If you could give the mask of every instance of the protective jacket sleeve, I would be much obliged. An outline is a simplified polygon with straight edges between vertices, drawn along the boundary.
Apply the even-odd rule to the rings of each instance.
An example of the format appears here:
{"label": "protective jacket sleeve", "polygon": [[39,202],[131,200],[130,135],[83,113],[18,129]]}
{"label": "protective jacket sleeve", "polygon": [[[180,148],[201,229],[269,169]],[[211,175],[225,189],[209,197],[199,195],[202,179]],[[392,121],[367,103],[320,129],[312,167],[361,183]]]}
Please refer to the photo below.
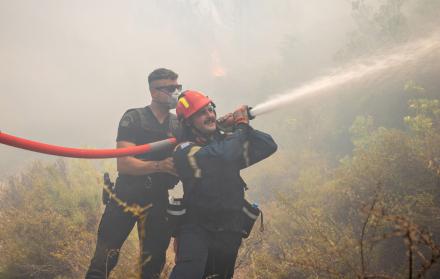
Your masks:
{"label": "protective jacket sleeve", "polygon": [[[241,165],[241,168],[245,168],[254,164],[268,157],[274,153],[277,149],[277,145],[273,139],[269,134],[250,128],[248,137],[248,141],[245,144],[243,152],[244,164]],[[248,145],[248,147],[245,146]]]}
{"label": "protective jacket sleeve", "polygon": [[275,152],[278,147],[270,135],[253,129],[247,125],[241,125],[233,134],[225,135],[221,138],[215,139],[205,146],[201,146],[191,142],[185,142],[176,147],[174,154],[174,160],[177,172],[182,179],[189,178],[198,178],[208,175],[213,175],[224,172],[226,169],[233,170],[231,169],[239,170],[245,168],[266,158]]}

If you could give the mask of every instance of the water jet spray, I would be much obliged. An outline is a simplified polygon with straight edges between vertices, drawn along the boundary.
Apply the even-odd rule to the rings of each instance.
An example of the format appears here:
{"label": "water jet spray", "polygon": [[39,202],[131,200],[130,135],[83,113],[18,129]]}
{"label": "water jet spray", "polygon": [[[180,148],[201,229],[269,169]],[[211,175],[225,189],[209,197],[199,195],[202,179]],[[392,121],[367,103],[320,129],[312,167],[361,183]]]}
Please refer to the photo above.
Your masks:
{"label": "water jet spray", "polygon": [[316,79],[283,94],[273,97],[269,100],[254,107],[250,111],[253,116],[261,115],[291,104],[304,98],[314,96],[351,82],[361,79],[388,69],[404,65],[406,63],[419,60],[429,54],[440,53],[440,35],[436,35],[426,39],[422,39],[415,42],[391,49],[388,55],[379,55],[371,56],[365,59],[353,62],[346,66],[333,70],[331,74]]}
{"label": "water jet spray", "polygon": [[[331,74],[317,79],[273,98],[252,108],[248,111],[251,118],[271,112],[298,101],[306,97],[310,97],[348,83],[394,67],[400,66],[408,62],[418,60],[426,56],[430,53],[440,53],[440,40],[439,36],[432,36],[432,37],[414,42],[391,50],[389,55],[380,55],[370,57],[364,61],[358,61],[336,70]],[[148,144],[118,149],[87,149],[71,148],[46,144],[17,137],[4,133],[0,132],[0,143],[19,148],[46,154],[68,157],[83,158],[107,158],[129,156],[171,148],[177,143],[176,139],[172,138]]]}

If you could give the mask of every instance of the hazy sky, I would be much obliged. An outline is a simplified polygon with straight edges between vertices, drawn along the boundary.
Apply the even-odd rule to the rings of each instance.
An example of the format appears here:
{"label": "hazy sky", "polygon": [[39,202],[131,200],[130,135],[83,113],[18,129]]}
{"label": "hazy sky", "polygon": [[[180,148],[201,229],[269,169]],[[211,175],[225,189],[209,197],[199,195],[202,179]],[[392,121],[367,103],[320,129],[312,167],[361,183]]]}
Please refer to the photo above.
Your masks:
{"label": "hazy sky", "polygon": [[[192,88],[204,91],[217,101],[221,114],[248,100],[262,101],[246,89],[258,81],[262,73],[281,63],[281,53],[286,41],[293,38],[305,68],[310,64],[313,69],[328,66],[335,51],[344,44],[347,33],[352,27],[350,0],[313,0],[309,1],[291,0],[268,1],[260,0],[137,0],[126,1],[104,0],[91,1],[43,0],[36,1],[26,0],[9,1],[0,0],[0,130],[18,136],[54,144],[74,147],[89,146],[101,148],[114,148],[117,125],[121,116],[128,108],[145,106],[150,100],[146,85],[146,75],[157,67],[169,67],[180,74],[179,80],[186,89]],[[11,173],[38,155],[0,145],[0,174]],[[38,158],[53,158],[45,155]]]}

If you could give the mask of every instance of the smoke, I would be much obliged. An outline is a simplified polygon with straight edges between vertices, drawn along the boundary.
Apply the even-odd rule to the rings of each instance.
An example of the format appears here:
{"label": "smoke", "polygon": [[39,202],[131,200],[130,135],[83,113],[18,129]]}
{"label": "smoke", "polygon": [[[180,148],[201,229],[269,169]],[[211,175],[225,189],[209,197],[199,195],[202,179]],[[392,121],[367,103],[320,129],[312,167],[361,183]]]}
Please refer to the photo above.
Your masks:
{"label": "smoke", "polygon": [[[103,0],[89,1],[45,0],[0,1],[0,129],[7,133],[30,139],[63,146],[109,148],[114,147],[118,121],[127,108],[146,106],[151,101],[145,80],[149,72],[159,67],[171,68],[179,73],[179,82],[187,89],[201,90],[215,100],[220,114],[228,112],[240,104],[262,103],[272,92],[282,92],[322,74],[322,70],[334,66],[334,54],[347,43],[347,35],[354,27],[351,3],[344,0],[331,1],[319,0],[308,1],[292,0],[267,1],[263,0],[181,0],[131,1]],[[12,173],[30,159],[50,157],[0,146],[0,174]]]}
{"label": "smoke", "polygon": [[[210,21],[210,19],[218,25],[224,26],[225,24],[222,19],[219,12],[217,7],[217,3],[216,3],[212,1],[194,0],[179,0],[179,2],[181,2],[189,6],[194,12],[194,14],[205,18]],[[223,5],[228,4],[228,1],[223,1],[221,4]]]}

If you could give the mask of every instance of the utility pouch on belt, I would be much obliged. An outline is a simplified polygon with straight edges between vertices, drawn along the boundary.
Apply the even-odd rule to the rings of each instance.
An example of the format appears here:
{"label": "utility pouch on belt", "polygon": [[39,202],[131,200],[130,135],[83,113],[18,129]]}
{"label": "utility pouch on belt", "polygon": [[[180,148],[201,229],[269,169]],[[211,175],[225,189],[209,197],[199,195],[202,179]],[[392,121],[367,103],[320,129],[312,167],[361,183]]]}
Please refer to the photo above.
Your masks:
{"label": "utility pouch on belt", "polygon": [[245,200],[242,210],[242,237],[244,238],[248,238],[256,221],[260,215],[261,213],[261,218],[260,231],[264,231],[263,222],[263,215],[261,210],[259,209],[257,204],[251,204],[247,201]]}
{"label": "utility pouch on belt", "polygon": [[106,205],[110,202],[111,198],[110,197],[110,193],[114,193],[114,189],[115,185],[111,180],[108,172],[105,172],[104,175],[104,186],[102,196],[102,201],[104,205]]}
{"label": "utility pouch on belt", "polygon": [[167,210],[167,213],[169,226],[172,236],[176,236],[177,230],[182,221],[183,218],[186,213],[186,209],[184,205],[183,204],[183,198],[175,198],[171,196],[169,198],[169,202]]}

